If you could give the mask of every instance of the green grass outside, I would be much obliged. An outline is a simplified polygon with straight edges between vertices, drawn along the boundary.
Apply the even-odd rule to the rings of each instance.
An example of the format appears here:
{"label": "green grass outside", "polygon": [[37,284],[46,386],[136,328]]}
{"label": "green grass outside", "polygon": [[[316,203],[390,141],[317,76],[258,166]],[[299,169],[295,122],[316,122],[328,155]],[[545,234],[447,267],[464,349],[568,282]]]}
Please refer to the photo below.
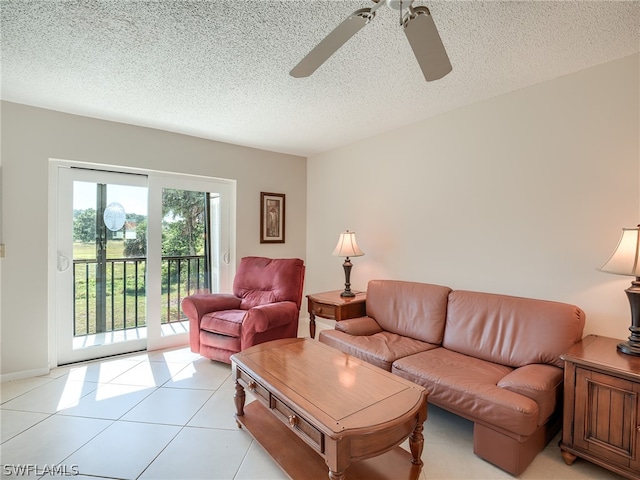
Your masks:
{"label": "green grass outside", "polygon": [[[126,276],[124,264],[120,262],[114,264],[113,270],[107,269],[106,306],[107,331],[119,330],[146,325],[146,262],[139,262],[138,281],[136,286],[136,274],[133,262],[126,262]],[[75,320],[75,335],[78,336],[96,333],[96,264],[76,264],[75,305],[76,309]],[[185,318],[179,304],[177,280],[171,281],[171,289],[167,285],[166,265],[163,265],[163,280],[161,306],[162,324]],[[93,260],[96,256],[96,244],[74,243],[74,259]],[[107,242],[107,259],[124,258],[124,243],[121,239]],[[180,288],[182,297],[187,290],[186,280]]]}
{"label": "green grass outside", "polygon": [[[96,245],[92,243],[84,243],[74,242],[73,249],[74,259],[96,259]],[[120,240],[109,240],[107,243],[107,258],[124,258],[124,241]]]}

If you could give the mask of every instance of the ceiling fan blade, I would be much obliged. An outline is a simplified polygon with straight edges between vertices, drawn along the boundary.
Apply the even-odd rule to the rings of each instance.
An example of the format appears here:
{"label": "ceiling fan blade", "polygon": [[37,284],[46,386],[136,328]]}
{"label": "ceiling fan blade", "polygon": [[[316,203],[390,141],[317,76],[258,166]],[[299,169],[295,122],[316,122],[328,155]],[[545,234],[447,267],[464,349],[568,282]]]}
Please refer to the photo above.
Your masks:
{"label": "ceiling fan blade", "polygon": [[297,78],[310,76],[332,55],[345,43],[370,21],[375,16],[375,12],[372,13],[370,8],[365,8],[356,11],[340,24],[331,32],[314,48],[290,71],[290,75]]}
{"label": "ceiling fan blade", "polygon": [[441,78],[452,71],[452,67],[430,12],[427,7],[419,6],[412,9],[412,12],[403,24],[405,34],[411,46],[425,78],[428,81],[436,80]]}

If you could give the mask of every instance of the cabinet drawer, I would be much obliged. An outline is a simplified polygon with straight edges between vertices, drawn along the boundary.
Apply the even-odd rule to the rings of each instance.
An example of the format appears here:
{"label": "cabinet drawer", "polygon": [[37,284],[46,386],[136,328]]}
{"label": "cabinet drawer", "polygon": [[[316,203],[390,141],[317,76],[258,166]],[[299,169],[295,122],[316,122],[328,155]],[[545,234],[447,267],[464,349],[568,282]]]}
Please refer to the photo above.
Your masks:
{"label": "cabinet drawer", "polygon": [[262,399],[265,404],[269,406],[270,400],[270,392],[263,386],[252,377],[244,371],[238,367],[237,372],[237,379],[244,383],[246,389],[256,396],[257,399]]}
{"label": "cabinet drawer", "polygon": [[336,306],[326,304],[314,303],[312,306],[312,313],[323,318],[331,319],[336,320]]}
{"label": "cabinet drawer", "polygon": [[278,398],[274,396],[272,398],[272,408],[277,417],[292,428],[293,428],[297,435],[313,448],[319,452],[324,454],[324,447],[323,434],[307,421],[301,417],[292,409]]}

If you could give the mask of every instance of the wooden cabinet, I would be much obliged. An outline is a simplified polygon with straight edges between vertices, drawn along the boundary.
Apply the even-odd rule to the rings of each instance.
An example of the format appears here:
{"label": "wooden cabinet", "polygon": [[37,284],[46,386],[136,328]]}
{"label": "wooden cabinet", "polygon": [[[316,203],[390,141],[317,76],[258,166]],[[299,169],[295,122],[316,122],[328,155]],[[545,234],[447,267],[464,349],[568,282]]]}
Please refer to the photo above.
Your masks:
{"label": "wooden cabinet", "polygon": [[570,466],[578,456],[631,479],[640,479],[640,357],[622,354],[615,349],[619,339],[589,335],[560,357],[565,361],[563,435],[560,447],[565,462]]}
{"label": "wooden cabinet", "polygon": [[355,292],[355,297],[340,297],[341,290],[327,292],[307,295],[308,303],[308,310],[310,318],[310,337],[314,339],[316,330],[315,319],[316,316],[337,321],[361,317],[366,315],[366,292]]}

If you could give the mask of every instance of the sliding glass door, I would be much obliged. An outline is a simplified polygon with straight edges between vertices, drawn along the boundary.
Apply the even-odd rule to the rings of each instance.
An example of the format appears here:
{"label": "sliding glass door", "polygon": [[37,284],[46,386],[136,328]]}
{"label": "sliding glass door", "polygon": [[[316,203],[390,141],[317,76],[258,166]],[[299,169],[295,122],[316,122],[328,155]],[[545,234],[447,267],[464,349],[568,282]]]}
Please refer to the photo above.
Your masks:
{"label": "sliding glass door", "polygon": [[[165,174],[158,174],[149,176],[149,217],[159,220],[149,224],[148,250],[149,262],[148,280],[149,296],[148,317],[160,319],[148,326],[148,348],[154,350],[188,343],[188,322],[180,307],[181,299],[190,294],[208,292],[230,292],[233,275],[233,260],[232,247],[234,238],[233,183],[225,180],[195,178]],[[151,292],[158,294],[152,297]]]}
{"label": "sliding glass door", "polygon": [[56,299],[57,318],[65,320],[57,323],[57,343],[59,364],[133,351],[146,348],[147,330],[146,274],[147,264],[145,243],[148,214],[147,176],[67,168],[60,168],[59,173],[57,256],[56,260],[58,295]]}
{"label": "sliding glass door", "polygon": [[166,174],[144,175],[101,171],[58,166],[55,268],[55,360],[58,365],[128,352],[186,344],[188,337],[188,324],[180,308],[181,299],[192,293],[208,291],[229,291],[231,277],[232,183],[216,179],[197,180]]}

